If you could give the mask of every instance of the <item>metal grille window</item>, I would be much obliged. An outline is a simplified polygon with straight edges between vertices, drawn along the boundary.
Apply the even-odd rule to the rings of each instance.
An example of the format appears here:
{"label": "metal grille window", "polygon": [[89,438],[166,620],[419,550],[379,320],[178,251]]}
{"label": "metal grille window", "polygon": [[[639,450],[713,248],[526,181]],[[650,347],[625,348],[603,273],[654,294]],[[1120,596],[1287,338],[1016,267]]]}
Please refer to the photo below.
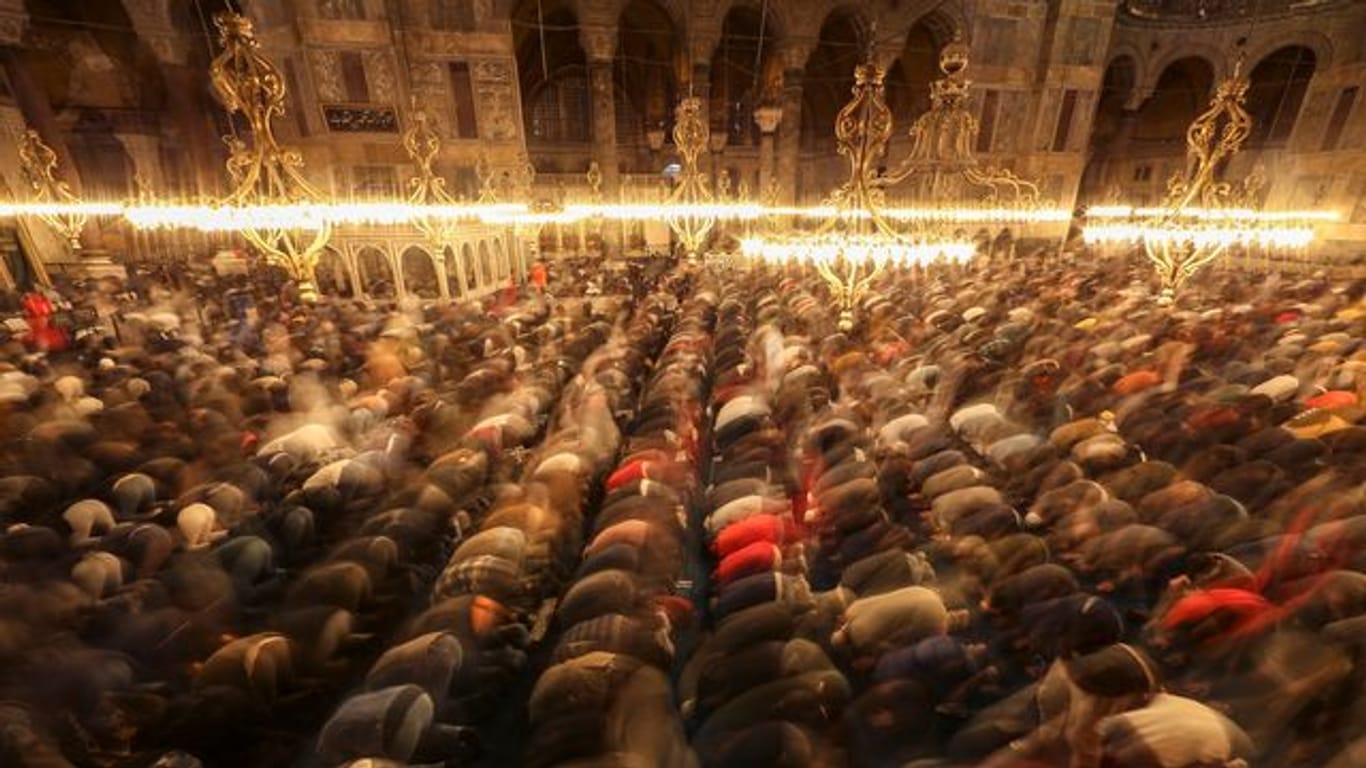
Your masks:
{"label": "metal grille window", "polygon": [[591,111],[587,78],[581,73],[571,73],[545,84],[533,93],[530,104],[527,132],[531,139],[547,142],[582,142],[588,140],[591,121]]}
{"label": "metal grille window", "polygon": [[394,198],[398,196],[397,174],[392,166],[384,165],[359,165],[353,167],[352,193],[354,197],[362,199]]}

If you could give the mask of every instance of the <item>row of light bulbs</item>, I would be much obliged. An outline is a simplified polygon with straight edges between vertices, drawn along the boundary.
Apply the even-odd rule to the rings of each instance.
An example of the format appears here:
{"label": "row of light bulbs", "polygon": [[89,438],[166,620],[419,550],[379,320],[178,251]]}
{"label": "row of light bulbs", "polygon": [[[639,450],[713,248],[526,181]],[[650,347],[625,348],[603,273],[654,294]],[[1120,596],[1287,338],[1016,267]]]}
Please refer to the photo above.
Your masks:
{"label": "row of light bulbs", "polygon": [[[238,231],[247,227],[279,227],[308,230],[331,225],[396,225],[422,219],[476,220],[491,224],[564,224],[593,219],[637,221],[684,215],[708,216],[731,221],[755,221],[772,218],[825,220],[833,216],[852,218],[870,215],[865,211],[839,211],[829,206],[768,206],[750,203],[662,204],[571,204],[550,212],[533,211],[528,205],[512,203],[426,205],[403,202],[348,202],[245,206],[179,204],[82,202],[78,203],[0,203],[0,218],[78,214],[102,217],[121,217],[138,229],[188,228],[204,231]],[[880,211],[883,218],[910,221],[1018,224],[1067,222],[1071,214],[1066,209],[958,208],[896,208]]]}
{"label": "row of light bulbs", "polygon": [[[865,210],[840,211],[828,206],[769,206],[747,203],[672,204],[571,204],[547,213],[516,203],[478,203],[447,205],[424,205],[402,202],[348,202],[253,206],[85,202],[81,203],[0,203],[0,218],[75,214],[102,217],[121,217],[139,230],[188,229],[210,232],[230,232],[255,227],[315,230],[329,224],[395,226],[419,220],[454,220],[508,226],[571,224],[594,219],[624,221],[661,220],[670,216],[697,215],[732,221],[756,221],[772,218],[824,220],[834,216],[853,218],[871,215]],[[1095,206],[1086,211],[1085,241],[1100,244],[1159,240],[1214,244],[1252,244],[1268,247],[1307,247],[1315,237],[1314,224],[1335,222],[1341,217],[1335,211],[1258,211],[1238,208],[1182,209],[1179,217],[1189,225],[1172,225],[1171,211],[1159,207]],[[1059,208],[888,208],[879,212],[885,219],[938,223],[983,224],[1041,224],[1069,222],[1072,212]],[[780,241],[771,248],[793,247]]]}
{"label": "row of light bulbs", "polygon": [[976,249],[974,243],[948,240],[941,241],[907,242],[881,237],[846,237],[842,238],[777,240],[764,238],[748,238],[741,241],[741,254],[750,259],[769,264],[802,263],[831,263],[841,260],[895,266],[927,265],[932,263],[963,262],[972,258]]}

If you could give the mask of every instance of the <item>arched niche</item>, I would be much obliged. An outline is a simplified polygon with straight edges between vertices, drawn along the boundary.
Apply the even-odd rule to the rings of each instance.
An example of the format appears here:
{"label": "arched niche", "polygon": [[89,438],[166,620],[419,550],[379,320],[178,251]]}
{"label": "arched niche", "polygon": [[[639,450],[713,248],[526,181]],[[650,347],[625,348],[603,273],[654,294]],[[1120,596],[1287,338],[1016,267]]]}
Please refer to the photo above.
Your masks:
{"label": "arched niche", "polygon": [[1125,109],[1131,101],[1137,84],[1137,67],[1134,58],[1126,54],[1118,56],[1110,62],[1104,75],[1088,147],[1088,156],[1080,193],[1083,198],[1092,201],[1105,198],[1110,186],[1117,183],[1110,169],[1111,162],[1122,160],[1125,123],[1134,116]]}

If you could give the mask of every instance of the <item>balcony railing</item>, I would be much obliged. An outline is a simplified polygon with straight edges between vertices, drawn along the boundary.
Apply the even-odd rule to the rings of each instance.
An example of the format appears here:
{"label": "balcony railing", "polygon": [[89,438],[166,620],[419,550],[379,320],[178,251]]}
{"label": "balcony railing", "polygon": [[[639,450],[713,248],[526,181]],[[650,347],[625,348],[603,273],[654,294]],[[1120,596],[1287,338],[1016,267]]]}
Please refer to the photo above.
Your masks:
{"label": "balcony railing", "polygon": [[1123,0],[1122,7],[1124,14],[1133,18],[1158,21],[1216,21],[1245,18],[1253,14],[1270,15],[1338,4],[1341,0]]}

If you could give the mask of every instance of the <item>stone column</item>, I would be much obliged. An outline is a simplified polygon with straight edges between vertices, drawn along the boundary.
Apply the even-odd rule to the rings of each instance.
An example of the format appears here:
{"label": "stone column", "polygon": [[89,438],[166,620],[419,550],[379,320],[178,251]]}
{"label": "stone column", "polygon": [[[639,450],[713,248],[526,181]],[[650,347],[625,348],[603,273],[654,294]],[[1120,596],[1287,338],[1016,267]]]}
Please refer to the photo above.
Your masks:
{"label": "stone column", "polygon": [[790,69],[785,70],[783,77],[782,102],[780,108],[784,119],[780,123],[776,141],[776,162],[775,171],[779,187],[779,201],[784,204],[794,204],[797,198],[797,175],[799,159],[804,69]]}
{"label": "stone column", "polygon": [[620,185],[614,91],[613,61],[617,40],[617,29],[613,27],[585,27],[580,32],[581,42],[589,60],[589,84],[592,102],[592,133],[595,146],[595,157],[602,173],[604,195],[609,202],[619,201]]}
{"label": "stone column", "polygon": [[758,198],[764,200],[775,173],[775,133],[780,123],[783,112],[780,106],[762,106],[754,111],[754,120],[760,132],[758,163]]}

